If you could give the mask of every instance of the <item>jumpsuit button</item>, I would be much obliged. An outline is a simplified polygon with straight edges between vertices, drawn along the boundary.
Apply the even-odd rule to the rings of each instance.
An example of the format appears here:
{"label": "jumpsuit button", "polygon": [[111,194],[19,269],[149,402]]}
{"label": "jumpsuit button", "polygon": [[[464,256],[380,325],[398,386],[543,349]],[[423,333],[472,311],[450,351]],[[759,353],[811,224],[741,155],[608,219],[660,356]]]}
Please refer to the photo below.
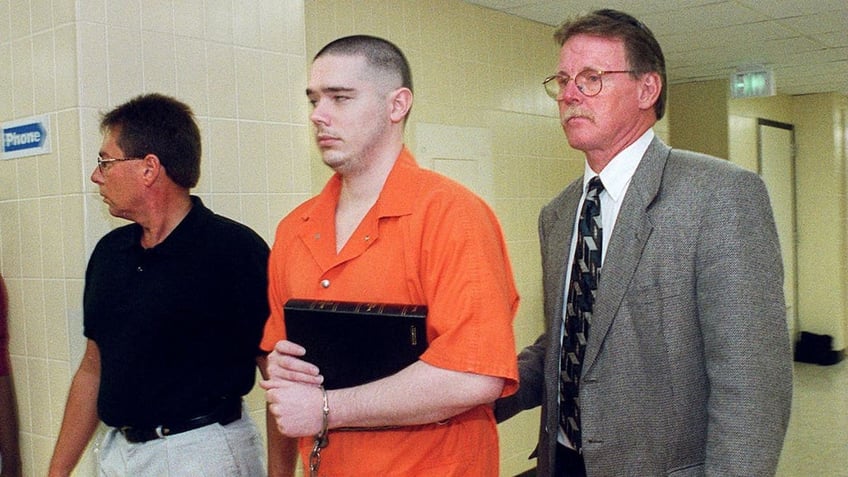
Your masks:
{"label": "jumpsuit button", "polygon": [[323,288],[328,288],[330,285],[330,280],[326,279],[325,279],[321,281],[320,284]]}

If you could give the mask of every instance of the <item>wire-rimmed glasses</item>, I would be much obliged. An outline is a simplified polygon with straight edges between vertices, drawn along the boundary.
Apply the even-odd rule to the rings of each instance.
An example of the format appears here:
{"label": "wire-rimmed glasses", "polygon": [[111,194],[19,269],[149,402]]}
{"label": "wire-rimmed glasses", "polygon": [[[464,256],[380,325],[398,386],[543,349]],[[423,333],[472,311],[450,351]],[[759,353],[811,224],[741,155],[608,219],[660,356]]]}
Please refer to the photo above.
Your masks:
{"label": "wire-rimmed glasses", "polygon": [[115,162],[129,161],[138,160],[142,160],[145,158],[139,157],[116,158],[104,157],[98,155],[97,160],[97,164],[101,174],[105,174],[106,170],[108,170],[109,165]]}
{"label": "wire-rimmed glasses", "polygon": [[543,81],[543,85],[547,94],[554,99],[558,99],[561,93],[566,87],[569,81],[573,79],[578,90],[584,95],[588,97],[592,97],[597,95],[601,92],[603,85],[603,76],[607,74],[622,73],[634,73],[634,70],[621,70],[609,71],[586,69],[579,73],[573,78],[565,74],[557,74],[546,77]]}

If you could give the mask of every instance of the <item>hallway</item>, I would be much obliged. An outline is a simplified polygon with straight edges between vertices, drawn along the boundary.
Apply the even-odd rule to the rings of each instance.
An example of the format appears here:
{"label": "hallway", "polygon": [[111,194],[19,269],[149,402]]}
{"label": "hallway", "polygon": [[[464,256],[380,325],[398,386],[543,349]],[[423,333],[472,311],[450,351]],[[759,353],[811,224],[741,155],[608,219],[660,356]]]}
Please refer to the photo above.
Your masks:
{"label": "hallway", "polygon": [[778,470],[777,477],[848,477],[848,359],[832,366],[822,366],[811,364],[795,363],[794,389],[792,414]]}

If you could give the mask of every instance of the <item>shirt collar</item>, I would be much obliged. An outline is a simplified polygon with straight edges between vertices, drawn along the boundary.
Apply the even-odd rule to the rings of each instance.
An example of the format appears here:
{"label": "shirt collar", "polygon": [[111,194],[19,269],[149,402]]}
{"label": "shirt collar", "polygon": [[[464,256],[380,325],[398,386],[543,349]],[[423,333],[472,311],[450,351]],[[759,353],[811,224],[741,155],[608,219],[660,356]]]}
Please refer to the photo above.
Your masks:
{"label": "shirt collar", "polygon": [[583,189],[585,191],[589,181],[597,175],[601,178],[605,190],[614,201],[619,202],[626,191],[630,181],[655,135],[652,129],[648,129],[642,136],[615,156],[599,174],[595,174],[586,162],[584,166]]}
{"label": "shirt collar", "polygon": [[[378,199],[374,206],[377,210],[379,217],[399,216],[411,213],[414,204],[419,196],[417,192],[419,185],[416,181],[414,171],[419,169],[417,162],[408,148],[404,145],[388,176]],[[315,199],[313,206],[304,210],[301,219],[308,220],[313,216],[320,214],[319,210],[328,209],[335,210],[341,188],[341,177],[337,172],[329,180],[322,191]]]}
{"label": "shirt collar", "polygon": [[[195,231],[206,218],[212,215],[211,210],[207,208],[199,197],[192,195],[191,197],[192,206],[188,213],[181,221],[162,242],[151,248],[146,250],[150,252],[155,250],[158,253],[184,253],[194,249],[194,241],[196,240]],[[142,228],[138,223],[131,224],[132,229],[132,233],[128,234],[128,240],[124,245],[125,249],[136,248],[142,249],[140,241],[142,233]]]}

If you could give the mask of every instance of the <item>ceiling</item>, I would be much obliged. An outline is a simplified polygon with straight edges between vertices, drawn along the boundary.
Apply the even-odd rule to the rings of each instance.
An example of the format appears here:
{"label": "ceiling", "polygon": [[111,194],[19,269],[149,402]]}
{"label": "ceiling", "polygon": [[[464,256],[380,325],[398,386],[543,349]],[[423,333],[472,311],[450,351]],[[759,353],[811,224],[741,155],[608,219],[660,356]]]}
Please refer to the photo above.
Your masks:
{"label": "ceiling", "polygon": [[647,25],[656,36],[665,54],[669,83],[681,83],[728,78],[739,68],[748,65],[760,65],[772,70],[778,94],[794,95],[829,92],[837,92],[848,96],[848,0],[677,0],[616,0],[575,2],[562,0],[465,0],[468,2],[556,27],[570,16],[600,8],[613,8],[629,13]]}

